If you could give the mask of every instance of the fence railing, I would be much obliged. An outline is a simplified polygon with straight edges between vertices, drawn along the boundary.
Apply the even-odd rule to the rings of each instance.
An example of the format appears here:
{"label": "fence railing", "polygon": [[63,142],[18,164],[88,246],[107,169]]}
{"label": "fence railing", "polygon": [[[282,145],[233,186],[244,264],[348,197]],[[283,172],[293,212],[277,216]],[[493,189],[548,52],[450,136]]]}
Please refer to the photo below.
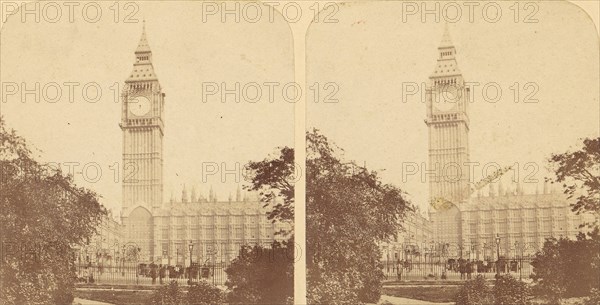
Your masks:
{"label": "fence railing", "polygon": [[153,268],[145,264],[125,264],[118,266],[113,265],[105,266],[101,264],[76,264],[76,270],[77,282],[81,284],[101,284],[124,285],[158,285],[172,281],[176,281],[182,285],[204,281],[217,285],[224,285],[227,279],[227,275],[225,270],[228,266],[226,264],[206,265],[197,265],[192,267],[174,266],[157,266]]}
{"label": "fence railing", "polygon": [[479,261],[467,262],[459,263],[458,260],[442,262],[425,262],[403,261],[397,262],[387,261],[383,261],[383,270],[384,274],[388,280],[412,280],[416,281],[423,280],[441,279],[454,280],[462,280],[472,278],[479,274],[487,278],[494,278],[497,273],[504,274],[510,274],[519,279],[528,280],[533,272],[533,267],[531,264],[532,258],[519,258],[517,259],[503,259],[497,262]]}

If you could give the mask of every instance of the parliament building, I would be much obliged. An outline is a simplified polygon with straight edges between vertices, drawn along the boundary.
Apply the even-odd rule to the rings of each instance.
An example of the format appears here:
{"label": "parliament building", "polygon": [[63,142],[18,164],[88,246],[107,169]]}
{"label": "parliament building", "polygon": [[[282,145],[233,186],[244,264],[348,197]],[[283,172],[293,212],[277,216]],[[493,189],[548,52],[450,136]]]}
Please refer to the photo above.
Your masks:
{"label": "parliament building", "polygon": [[121,244],[130,244],[139,249],[139,261],[186,266],[190,258],[190,244],[194,246],[191,255],[193,262],[209,262],[213,263],[228,262],[237,256],[239,248],[243,245],[261,245],[268,246],[274,241],[285,237],[277,233],[283,229],[290,229],[288,224],[273,223],[267,219],[268,210],[255,194],[238,189],[235,197],[224,201],[219,201],[211,189],[207,197],[197,193],[193,187],[190,193],[184,187],[180,198],[163,201],[163,140],[165,129],[164,113],[166,96],[159,82],[152,60],[152,52],[148,43],[144,27],[135,55],[132,71],[126,80],[122,96],[121,127],[123,139],[122,156],[125,170],[135,168],[135,174],[125,178],[122,187],[122,220],[124,240]]}
{"label": "parliament building", "polygon": [[[580,230],[579,225],[590,220],[586,215],[576,215],[571,211],[570,203],[562,193],[544,184],[542,191],[527,195],[517,182],[505,187],[496,179],[474,189],[469,172],[469,115],[470,93],[456,60],[456,51],[446,27],[440,46],[434,72],[430,75],[426,98],[426,124],[428,128],[429,148],[429,167],[444,169],[444,174],[455,178],[438,175],[429,178],[430,208],[427,217],[417,211],[408,215],[398,239],[381,244],[384,260],[406,259],[408,255],[429,253],[445,249],[449,257],[468,257],[474,259],[496,259],[496,239],[500,239],[499,249],[502,256],[529,255],[540,249],[545,239],[551,237],[574,237]],[[124,167],[133,166],[136,170],[135,176],[122,182],[122,244],[133,244],[140,249],[140,261],[185,266],[190,259],[189,244],[193,245],[191,257],[194,262],[226,262],[236,257],[240,247],[244,245],[268,245],[285,237],[276,233],[290,228],[289,224],[273,223],[266,216],[269,211],[255,194],[238,190],[226,200],[218,200],[212,189],[206,197],[192,188],[190,192],[184,187],[180,197],[163,201],[163,149],[165,96],[153,66],[151,50],[144,30],[136,50],[132,71],[126,80],[122,96],[121,128],[123,139],[122,155]]]}
{"label": "parliament building", "polygon": [[482,184],[473,184],[468,165],[470,161],[469,148],[469,115],[470,93],[456,60],[456,51],[446,26],[438,52],[438,57],[433,72],[430,76],[426,97],[426,124],[428,128],[429,148],[429,168],[437,169],[435,174],[428,178],[430,207],[428,219],[418,213],[408,215],[398,239],[382,244],[383,259],[410,259],[412,253],[427,253],[444,251],[447,257],[463,257],[480,260],[497,259],[497,237],[500,255],[510,257],[531,255],[541,248],[546,238],[575,237],[580,231],[580,225],[593,220],[591,215],[577,215],[571,211],[570,202],[561,191],[544,183],[542,192],[537,188],[534,194],[526,194],[519,182],[513,182],[505,188],[502,184],[501,174]]}
{"label": "parliament building", "polygon": [[[426,123],[429,130],[429,163],[439,168],[456,169],[456,179],[450,179],[443,175],[438,175],[429,181],[431,209],[430,218],[433,229],[433,240],[437,243],[449,243],[455,256],[465,256],[480,259],[496,257],[496,237],[500,238],[500,255],[510,256],[531,254],[542,248],[545,238],[574,237],[580,230],[579,225],[589,220],[586,215],[575,215],[571,210],[570,203],[562,192],[552,189],[545,183],[542,192],[537,191],[533,194],[526,194],[518,181],[507,188],[502,187],[502,179],[493,179],[486,185],[478,185],[474,190],[467,165],[469,164],[469,107],[471,95],[456,61],[456,51],[446,27],[438,52],[439,56],[433,72],[430,77],[430,90],[426,96]],[[445,175],[453,176],[452,171],[445,171]],[[482,190],[487,187],[487,194]]]}

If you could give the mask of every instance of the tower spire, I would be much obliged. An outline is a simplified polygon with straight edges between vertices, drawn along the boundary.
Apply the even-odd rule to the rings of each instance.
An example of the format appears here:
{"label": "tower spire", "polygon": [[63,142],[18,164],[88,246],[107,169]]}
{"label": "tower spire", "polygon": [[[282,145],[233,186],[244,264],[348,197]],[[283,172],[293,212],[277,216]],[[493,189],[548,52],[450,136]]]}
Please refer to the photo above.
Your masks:
{"label": "tower spire", "polygon": [[145,22],[144,22],[140,39],[137,47],[135,51],[135,58],[136,60],[134,64],[133,70],[130,75],[126,82],[143,81],[153,81],[158,80],[152,64],[152,52],[148,42],[146,33]]}
{"label": "tower spire", "polygon": [[139,53],[146,53],[151,52],[150,46],[149,46],[146,35],[145,20],[143,22],[143,27],[142,32],[138,46],[135,52],[136,54]]}
{"label": "tower spire", "polygon": [[453,45],[449,31],[448,23],[445,23],[444,28],[444,30],[441,42],[439,46],[439,48],[444,48],[453,47]]}

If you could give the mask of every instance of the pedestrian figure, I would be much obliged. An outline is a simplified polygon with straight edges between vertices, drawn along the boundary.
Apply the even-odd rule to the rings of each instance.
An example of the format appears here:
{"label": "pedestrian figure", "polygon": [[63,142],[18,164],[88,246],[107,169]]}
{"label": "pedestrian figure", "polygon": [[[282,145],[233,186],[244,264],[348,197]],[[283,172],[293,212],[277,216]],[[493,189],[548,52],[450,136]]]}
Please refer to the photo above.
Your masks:
{"label": "pedestrian figure", "polygon": [[399,281],[402,280],[403,264],[398,258],[397,263],[397,277]]}
{"label": "pedestrian figure", "polygon": [[153,261],[150,265],[150,275],[152,279],[152,284],[154,285],[156,282],[157,273],[156,266]]}
{"label": "pedestrian figure", "polygon": [[460,278],[461,280],[465,279],[465,273],[466,269],[465,262],[462,258],[460,259],[459,260],[459,264],[458,269],[459,267]]}
{"label": "pedestrian figure", "polygon": [[467,260],[466,264],[465,268],[466,266],[467,279],[471,280],[471,276],[473,269],[473,263],[469,260]]}
{"label": "pedestrian figure", "polygon": [[159,282],[162,286],[163,282],[163,278],[165,277],[165,265],[164,267],[161,263],[159,266]]}

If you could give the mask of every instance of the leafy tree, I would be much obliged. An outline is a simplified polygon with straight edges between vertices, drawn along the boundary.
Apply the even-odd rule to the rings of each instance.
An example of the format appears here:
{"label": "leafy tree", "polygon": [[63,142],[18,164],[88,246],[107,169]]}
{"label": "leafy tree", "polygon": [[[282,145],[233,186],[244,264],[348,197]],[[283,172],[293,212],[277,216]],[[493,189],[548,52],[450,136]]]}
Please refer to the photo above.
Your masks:
{"label": "leafy tree", "polygon": [[572,206],[572,210],[578,214],[583,213],[593,213],[596,217],[595,225],[598,226],[598,216],[600,213],[600,137],[595,139],[584,139],[582,148],[576,151],[550,155],[549,163],[556,173],[556,181],[563,184],[565,194],[570,198],[576,197],[576,201]]}
{"label": "leafy tree", "polygon": [[413,209],[403,197],[404,193],[393,185],[381,183],[378,173],[352,163],[343,161],[340,155],[342,151],[316,130],[307,133],[306,187],[307,269],[308,303],[353,304],[364,302],[377,302],[380,297],[381,282],[383,278],[381,255],[378,242],[395,236],[400,227],[400,222],[407,211]]}
{"label": "leafy tree", "polygon": [[292,240],[282,243],[274,242],[271,248],[267,248],[259,246],[245,246],[241,248],[238,256],[226,270],[228,277],[226,284],[230,291],[228,295],[228,299],[231,304],[291,304],[293,300],[294,283],[293,278],[294,270],[293,265],[295,250]]}
{"label": "leafy tree", "polygon": [[99,203],[95,192],[75,186],[71,177],[63,175],[60,171],[35,160],[24,139],[5,127],[4,120],[0,116],[0,244],[3,251],[0,266],[0,304],[68,304],[72,302],[75,276],[74,267],[74,245],[81,244],[94,233],[97,225],[106,211]]}
{"label": "leafy tree", "polygon": [[247,164],[245,176],[250,180],[251,185],[244,188],[254,191],[258,191],[262,201],[266,206],[270,206],[273,208],[269,213],[268,218],[273,221],[288,222],[293,222],[294,218],[294,189],[295,177],[294,151],[292,148],[284,147],[280,149],[279,156],[264,159],[256,162],[252,161]]}
{"label": "leafy tree", "polygon": [[[226,270],[228,277],[226,284],[230,290],[228,297],[230,303],[237,304],[284,304],[293,302],[293,268],[295,248],[292,235],[285,231],[278,234],[288,234],[288,240],[284,242],[274,242],[270,248],[259,246],[246,246],[241,248],[238,256]],[[271,221],[291,224],[294,219],[294,188],[295,178],[294,149],[283,146],[276,157],[271,156],[261,161],[251,161],[246,166],[245,177],[252,183],[246,189],[259,192],[260,198],[265,207],[270,207],[268,217]]]}
{"label": "leafy tree", "polygon": [[600,286],[600,236],[597,229],[587,235],[581,233],[576,240],[570,240],[565,238],[557,239],[552,238],[546,240],[543,247],[534,257],[532,264],[534,273],[531,276],[535,284],[534,288],[538,294],[542,295],[550,302],[554,304],[564,297],[578,297],[587,295],[591,289]]}

